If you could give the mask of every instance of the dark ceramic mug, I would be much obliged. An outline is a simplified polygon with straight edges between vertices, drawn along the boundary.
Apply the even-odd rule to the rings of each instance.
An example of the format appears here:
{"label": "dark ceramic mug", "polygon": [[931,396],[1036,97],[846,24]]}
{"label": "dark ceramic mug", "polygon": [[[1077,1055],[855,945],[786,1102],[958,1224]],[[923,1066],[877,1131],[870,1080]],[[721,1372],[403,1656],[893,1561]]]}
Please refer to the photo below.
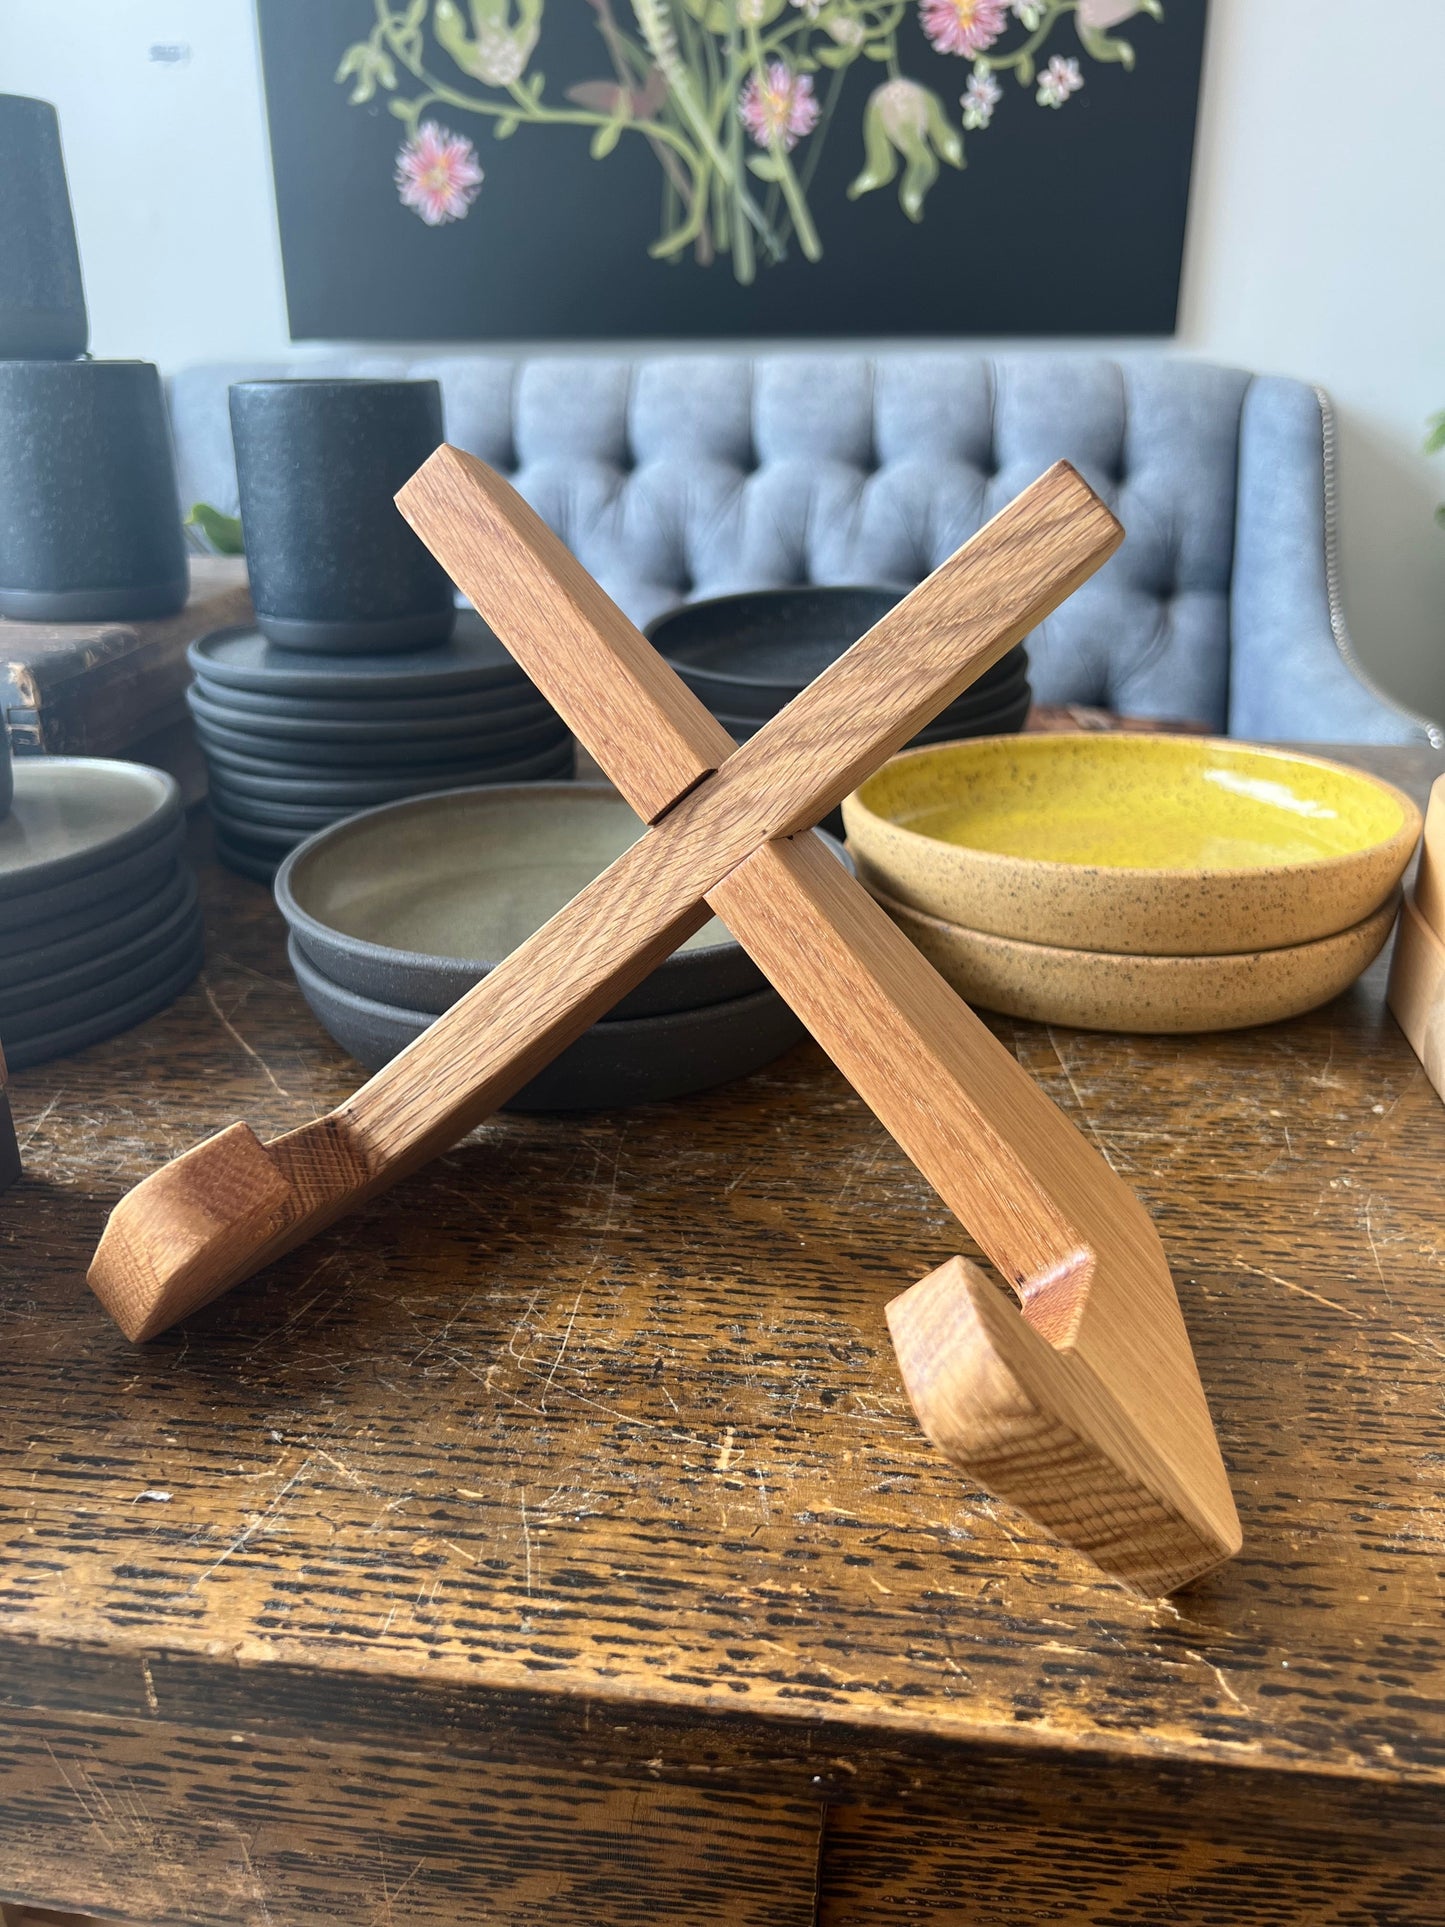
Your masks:
{"label": "dark ceramic mug", "polygon": [[20,96],[0,95],[0,358],[74,359],[87,349],[88,326],[75,233],[55,111],[49,103]]}
{"label": "dark ceramic mug", "polygon": [[188,571],[169,426],[158,371],[145,362],[0,360],[0,615],[38,621],[117,621],[165,616],[183,607],[188,593]]}
{"label": "dark ceramic mug", "polygon": [[270,642],[287,649],[353,654],[434,646],[448,639],[456,617],[451,580],[403,519],[392,498],[443,439],[440,388],[435,381],[302,379],[240,382],[229,389],[243,531],[257,623]]}

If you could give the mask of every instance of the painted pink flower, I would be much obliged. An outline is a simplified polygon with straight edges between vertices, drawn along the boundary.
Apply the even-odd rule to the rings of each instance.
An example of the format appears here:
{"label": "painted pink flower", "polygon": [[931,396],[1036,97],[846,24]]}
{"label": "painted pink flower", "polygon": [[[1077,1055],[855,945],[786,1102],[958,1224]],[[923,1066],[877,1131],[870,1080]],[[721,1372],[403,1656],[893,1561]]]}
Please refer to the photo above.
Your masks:
{"label": "painted pink flower", "polygon": [[1060,108],[1066,99],[1085,85],[1078,60],[1055,55],[1039,78],[1035,99],[1039,105]]}
{"label": "painted pink flower", "polygon": [[764,149],[778,145],[790,152],[800,139],[813,131],[821,114],[810,75],[794,75],[781,60],[769,63],[764,77],[754,74],[743,89],[739,101],[739,115],[751,138]]}
{"label": "painted pink flower", "polygon": [[976,70],[972,75],[961,98],[964,127],[970,131],[980,131],[988,126],[1002,97],[1002,88],[991,73]]}
{"label": "painted pink flower", "polygon": [[936,52],[973,57],[994,43],[1008,25],[1008,8],[1004,0],[920,0],[920,25]]}
{"label": "painted pink flower", "polygon": [[464,217],[485,179],[472,142],[428,120],[398,150],[395,179],[401,203],[413,209],[427,225],[435,227]]}

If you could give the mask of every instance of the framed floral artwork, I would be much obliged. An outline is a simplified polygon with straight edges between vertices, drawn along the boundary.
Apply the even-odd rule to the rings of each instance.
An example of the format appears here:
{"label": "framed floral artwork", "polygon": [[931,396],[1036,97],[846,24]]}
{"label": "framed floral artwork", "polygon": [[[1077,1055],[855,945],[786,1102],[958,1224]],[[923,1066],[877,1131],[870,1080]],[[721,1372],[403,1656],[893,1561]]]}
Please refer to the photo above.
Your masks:
{"label": "framed floral artwork", "polygon": [[1175,325],[1206,0],[304,0],[257,0],[277,200],[292,336],[411,341],[1006,334],[1168,334]]}

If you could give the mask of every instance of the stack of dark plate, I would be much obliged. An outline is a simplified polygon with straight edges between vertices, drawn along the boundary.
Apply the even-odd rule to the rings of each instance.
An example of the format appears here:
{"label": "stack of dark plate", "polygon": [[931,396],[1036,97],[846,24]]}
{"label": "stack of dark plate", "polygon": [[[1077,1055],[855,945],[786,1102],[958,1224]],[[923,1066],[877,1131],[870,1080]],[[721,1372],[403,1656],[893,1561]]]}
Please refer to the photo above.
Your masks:
{"label": "stack of dark plate", "polygon": [[[623,800],[606,785],[569,783],[479,788],[419,798],[361,814],[314,837],[288,857],[276,877],[276,900],[290,928],[290,959],[300,990],[321,1024],[352,1055],[374,1070],[404,1048],[636,839],[642,826]],[[802,1023],[734,938],[714,918],[506,1102],[512,1110],[612,1108],[700,1092],[763,1067],[804,1036]],[[835,857],[852,867],[840,846],[828,840]]]}
{"label": "stack of dark plate", "polygon": [[[902,592],[886,588],[812,586],[741,593],[699,601],[669,612],[648,625],[648,638],[739,742],[753,734],[898,603]],[[1011,650],[924,729],[915,740],[918,744],[1019,731],[1024,727],[1031,701],[1025,649],[1020,645]]]}
{"label": "stack of dark plate", "polygon": [[37,757],[18,760],[11,811],[0,822],[0,1041],[12,1070],[62,1056],[137,1024],[170,1002],[193,979],[202,961],[202,927],[194,878],[181,853],[184,818],[175,779],[155,769],[119,761]]}
{"label": "stack of dark plate", "polygon": [[258,631],[223,630],[192,645],[189,658],[196,678],[187,698],[208,766],[210,802],[221,860],[239,872],[268,882],[284,855],[313,832],[358,811],[392,800],[469,785],[553,779],[571,775],[575,748],[565,724],[477,615],[460,613],[451,641],[435,647],[380,654],[313,654],[273,645]]}

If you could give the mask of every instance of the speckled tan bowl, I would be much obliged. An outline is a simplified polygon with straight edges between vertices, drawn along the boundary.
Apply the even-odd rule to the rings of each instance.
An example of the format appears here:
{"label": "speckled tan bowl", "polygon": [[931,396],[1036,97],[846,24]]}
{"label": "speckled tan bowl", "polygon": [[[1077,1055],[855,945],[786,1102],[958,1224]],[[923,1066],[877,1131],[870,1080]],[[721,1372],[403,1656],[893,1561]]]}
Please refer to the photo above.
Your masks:
{"label": "speckled tan bowl", "polygon": [[876,890],[872,893],[939,972],[968,1002],[1011,1016],[1083,1029],[1131,1032],[1178,1033],[1237,1029],[1277,1021],[1311,1010],[1343,991],[1368,967],[1386,943],[1398,906],[1398,892],[1366,919],[1337,934],[1305,944],[1232,955],[1131,956],[1029,943],[984,933],[913,911]]}
{"label": "speckled tan bowl", "polygon": [[914,910],[996,936],[1087,951],[1174,957],[1251,953],[1307,943],[1359,925],[1391,897],[1418,839],[1422,820],[1413,802],[1390,784],[1324,759],[1221,740],[1164,736],[1082,734],[993,737],[911,751],[894,758],[842,806],[847,835],[864,880]]}

